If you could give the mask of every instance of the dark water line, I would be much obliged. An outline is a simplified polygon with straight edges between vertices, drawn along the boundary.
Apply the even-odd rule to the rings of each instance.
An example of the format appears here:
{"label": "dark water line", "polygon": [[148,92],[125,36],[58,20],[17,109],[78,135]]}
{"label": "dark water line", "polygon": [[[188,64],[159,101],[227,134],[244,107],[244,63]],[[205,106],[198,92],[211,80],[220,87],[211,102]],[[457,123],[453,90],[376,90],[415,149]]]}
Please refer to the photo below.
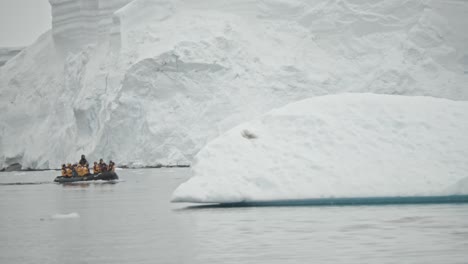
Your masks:
{"label": "dark water line", "polygon": [[452,195],[450,196],[424,196],[402,197],[367,197],[345,198],[335,198],[313,199],[291,200],[261,201],[255,201],[228,203],[198,205],[186,207],[185,209],[225,208],[240,207],[271,207],[294,206],[343,206],[376,205],[391,205],[414,204],[447,204],[468,203],[468,195]]}
{"label": "dark water line", "polygon": [[[190,164],[174,165],[167,164],[165,165],[158,164],[156,165],[149,165],[140,167],[126,166],[118,166],[115,168],[124,169],[134,170],[145,169],[149,169],[170,168],[190,168],[191,166]],[[4,169],[0,169],[0,173],[3,172],[32,172],[53,171],[61,171],[61,168],[57,168],[39,169],[28,168],[26,169],[12,169],[2,168]]]}
{"label": "dark water line", "polygon": [[54,182],[50,181],[44,181],[42,182],[20,182],[4,183],[0,183],[0,186],[4,186],[19,185],[33,185],[50,184]]}

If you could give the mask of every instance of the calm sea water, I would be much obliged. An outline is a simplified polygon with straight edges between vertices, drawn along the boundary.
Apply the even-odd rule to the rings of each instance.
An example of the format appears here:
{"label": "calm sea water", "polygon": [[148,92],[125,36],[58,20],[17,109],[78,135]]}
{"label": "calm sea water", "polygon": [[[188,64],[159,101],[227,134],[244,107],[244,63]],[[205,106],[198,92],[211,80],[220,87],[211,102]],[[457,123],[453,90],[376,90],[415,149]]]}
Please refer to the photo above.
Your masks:
{"label": "calm sea water", "polygon": [[172,191],[189,177],[189,169],[146,169],[117,171],[123,181],[115,184],[101,183],[62,185],[51,183],[57,172],[16,172],[0,173],[0,263],[174,263],[390,263],[468,263],[468,204],[387,205],[383,206],[328,206],[193,208],[186,204],[173,204],[169,202]]}

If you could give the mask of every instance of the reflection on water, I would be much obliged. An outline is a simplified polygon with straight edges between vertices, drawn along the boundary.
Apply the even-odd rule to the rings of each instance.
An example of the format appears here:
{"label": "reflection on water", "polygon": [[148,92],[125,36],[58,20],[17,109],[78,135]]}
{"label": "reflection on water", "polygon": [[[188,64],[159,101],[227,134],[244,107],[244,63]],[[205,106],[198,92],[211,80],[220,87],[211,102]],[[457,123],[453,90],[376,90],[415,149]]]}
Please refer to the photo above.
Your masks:
{"label": "reflection on water", "polygon": [[110,185],[116,184],[120,182],[125,182],[123,181],[82,181],[80,182],[75,182],[61,183],[59,184],[65,187],[73,188],[76,187],[81,187],[86,188],[91,186]]}
{"label": "reflection on water", "polygon": [[[119,177],[125,181],[115,184],[79,183],[64,185],[49,183],[29,185],[0,185],[0,263],[268,263],[466,263],[468,256],[468,204],[381,205],[363,206],[312,206],[308,205],[232,207],[209,206],[195,207],[189,204],[169,204],[172,191],[189,176],[188,169],[119,170]],[[0,173],[0,183],[25,182],[47,182],[53,180],[56,172],[28,172],[22,175]]]}
{"label": "reflection on water", "polygon": [[311,199],[289,200],[265,201],[245,202],[241,202],[217,204],[201,204],[187,207],[187,209],[216,208],[250,207],[280,207],[303,206],[347,206],[370,205],[375,205],[379,206],[383,205],[423,204],[442,204],[446,203],[450,204],[461,203],[468,203],[468,195],[451,195],[449,196],[417,196],[411,197],[370,197],[348,198],[329,198]]}

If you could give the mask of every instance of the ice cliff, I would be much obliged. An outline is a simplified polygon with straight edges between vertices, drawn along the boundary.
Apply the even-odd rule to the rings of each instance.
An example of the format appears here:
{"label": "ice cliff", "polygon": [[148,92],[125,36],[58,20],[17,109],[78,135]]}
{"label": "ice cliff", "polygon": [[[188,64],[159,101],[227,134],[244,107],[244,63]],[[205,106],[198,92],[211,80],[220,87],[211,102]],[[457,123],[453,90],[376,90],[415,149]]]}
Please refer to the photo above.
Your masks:
{"label": "ice cliff", "polygon": [[435,98],[369,94],[342,94],[315,97],[287,105],[252,121],[235,127],[211,142],[196,155],[192,170],[194,176],[175,191],[173,200],[177,202],[203,202],[212,203],[358,197],[436,196],[468,194],[468,103]]}
{"label": "ice cliff", "polygon": [[468,34],[466,30],[468,3],[461,1],[407,1],[335,0],[321,1],[291,0],[206,0],[136,0],[132,1],[78,0],[52,0],[53,28],[0,69],[0,168],[20,163],[23,168],[57,168],[61,162],[75,160],[85,153],[92,160],[101,157],[116,160],[119,165],[135,166],[190,163],[194,155],[209,141],[231,128],[273,109],[306,97],[343,92],[367,92],[408,95],[424,95],[459,100],[468,100]]}
{"label": "ice cliff", "polygon": [[109,35],[112,24],[112,16],[115,11],[133,0],[49,0],[52,8],[52,29],[54,41],[59,44],[59,46],[67,51],[80,48],[87,44],[93,44],[99,42],[100,39],[104,39]]}

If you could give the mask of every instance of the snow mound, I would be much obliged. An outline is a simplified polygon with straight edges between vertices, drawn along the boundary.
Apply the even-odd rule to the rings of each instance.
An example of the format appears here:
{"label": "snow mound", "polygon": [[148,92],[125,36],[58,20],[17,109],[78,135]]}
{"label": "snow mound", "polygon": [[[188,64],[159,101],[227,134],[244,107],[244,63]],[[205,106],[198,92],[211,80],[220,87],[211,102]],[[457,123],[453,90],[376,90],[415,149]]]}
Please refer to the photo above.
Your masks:
{"label": "snow mound", "polygon": [[430,196],[468,194],[468,103],[428,97],[414,97],[368,94],[343,94],[317,97],[300,101],[272,111],[261,117],[234,128],[210,143],[197,154],[192,168],[193,177],[178,187],[173,195],[173,202],[227,203],[232,202],[329,198],[419,196]]}

